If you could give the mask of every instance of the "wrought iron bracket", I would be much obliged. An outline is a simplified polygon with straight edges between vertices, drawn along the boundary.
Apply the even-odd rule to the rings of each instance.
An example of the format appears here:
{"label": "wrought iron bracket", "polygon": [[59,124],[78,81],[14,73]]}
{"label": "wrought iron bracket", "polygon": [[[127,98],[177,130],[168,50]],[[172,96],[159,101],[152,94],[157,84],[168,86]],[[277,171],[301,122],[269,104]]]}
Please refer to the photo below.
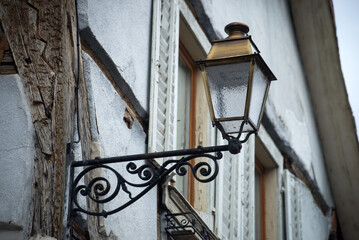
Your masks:
{"label": "wrought iron bracket", "polygon": [[[217,161],[222,158],[222,151],[228,151],[234,143],[228,145],[205,147],[199,146],[193,149],[180,150],[161,152],[106,158],[97,158],[92,160],[78,161],[72,162],[70,171],[76,175],[71,174],[70,193],[70,203],[71,215],[81,212],[89,215],[106,217],[120,211],[134,203],[158,184],[163,182],[168,175],[174,171],[180,176],[186,175],[189,169],[197,181],[206,183],[215,179],[218,174],[219,168]],[[116,198],[120,198],[118,204],[120,205],[108,210],[91,211],[90,204],[100,204],[108,203]],[[169,158],[160,167],[151,160],[159,158]],[[101,169],[104,173],[99,176],[94,174],[96,169]],[[189,161],[197,158],[202,158],[193,165]],[[178,157],[183,156],[175,161],[172,157]],[[114,187],[111,186],[112,181],[116,183]],[[215,153],[214,155],[209,153]]]}

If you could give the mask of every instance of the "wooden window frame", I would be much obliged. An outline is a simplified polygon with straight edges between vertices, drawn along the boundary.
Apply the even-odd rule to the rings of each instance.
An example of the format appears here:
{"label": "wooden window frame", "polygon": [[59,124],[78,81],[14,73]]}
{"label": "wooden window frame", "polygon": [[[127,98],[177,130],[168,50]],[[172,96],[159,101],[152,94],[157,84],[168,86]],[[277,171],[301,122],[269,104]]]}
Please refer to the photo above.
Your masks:
{"label": "wooden window frame", "polygon": [[[195,148],[196,142],[195,130],[196,128],[196,92],[197,88],[196,77],[197,66],[189,53],[180,41],[179,48],[179,55],[184,61],[188,68],[190,69],[191,73],[190,96],[190,105],[189,140],[189,148]],[[193,207],[194,203],[194,183],[195,179],[193,174],[188,174],[188,201]],[[193,159],[189,161],[191,165],[195,165],[195,160]]]}
{"label": "wooden window frame", "polygon": [[260,206],[261,210],[260,214],[261,232],[261,240],[265,240],[266,239],[266,235],[265,214],[265,183],[264,179],[265,169],[263,165],[260,162],[256,156],[255,161],[255,168],[258,172],[260,176]]}

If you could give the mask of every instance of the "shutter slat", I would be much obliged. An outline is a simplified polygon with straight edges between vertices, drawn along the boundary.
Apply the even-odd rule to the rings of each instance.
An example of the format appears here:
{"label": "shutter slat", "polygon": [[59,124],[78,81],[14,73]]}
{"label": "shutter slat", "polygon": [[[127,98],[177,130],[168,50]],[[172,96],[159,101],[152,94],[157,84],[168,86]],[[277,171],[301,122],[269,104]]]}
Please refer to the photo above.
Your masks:
{"label": "shutter slat", "polygon": [[[177,69],[179,37],[179,19],[178,2],[170,0],[153,0],[153,9],[152,48],[150,98],[149,140],[148,147],[148,152],[157,152],[167,150],[174,150],[175,140],[175,136],[174,132],[176,128],[176,98],[175,94],[177,90]],[[162,165],[162,159],[157,162]]]}
{"label": "shutter slat", "polygon": [[163,4],[165,9],[169,9],[170,7],[170,2],[168,1],[162,1]]}
{"label": "shutter slat", "polygon": [[287,239],[292,240],[302,239],[301,228],[301,211],[300,190],[298,185],[298,181],[288,170],[284,170],[285,200],[286,228]]}
{"label": "shutter slat", "polygon": [[163,99],[163,101],[159,101],[159,105],[160,104],[165,107],[162,108],[160,109],[165,109],[166,107],[166,102],[164,102],[168,99],[166,99],[167,97],[166,93],[162,90],[164,89],[159,88],[158,93],[158,97],[162,99]]}
{"label": "shutter slat", "polygon": [[[216,226],[218,237],[224,240],[249,239],[254,239],[254,139],[250,138],[247,143],[242,149],[241,154],[233,155],[224,152],[223,163],[219,171],[223,172],[219,174],[220,180],[219,179],[220,184],[217,185],[220,195],[217,195],[217,203],[221,205],[216,205]],[[224,140],[220,139],[217,145],[225,144]]]}
{"label": "shutter slat", "polygon": [[159,60],[160,66],[160,68],[164,69],[164,72],[166,72],[168,67],[168,64],[165,59],[160,58]]}
{"label": "shutter slat", "polygon": [[[167,28],[162,28],[161,26],[161,37],[163,40],[164,41],[168,41],[170,40],[169,29]],[[167,48],[163,49],[160,50],[165,52],[165,50],[169,49]],[[163,46],[162,44],[161,47]],[[164,55],[165,56],[168,54]]]}

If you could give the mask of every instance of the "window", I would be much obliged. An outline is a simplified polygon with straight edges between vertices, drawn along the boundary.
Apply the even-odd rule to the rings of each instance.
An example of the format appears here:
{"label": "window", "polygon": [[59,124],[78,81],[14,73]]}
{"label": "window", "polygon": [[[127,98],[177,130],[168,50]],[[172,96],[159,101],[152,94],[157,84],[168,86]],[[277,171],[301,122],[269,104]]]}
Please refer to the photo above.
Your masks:
{"label": "window", "polygon": [[256,159],[255,162],[255,239],[257,240],[261,240],[265,239],[265,228],[266,230],[265,223],[265,196],[264,175],[264,168],[262,164],[260,163],[258,159]]}
{"label": "window", "polygon": [[[180,44],[179,52],[178,69],[177,105],[177,149],[195,148],[195,113],[196,73],[196,66],[190,55],[182,44]],[[194,178],[192,174],[188,174],[186,177],[177,177],[175,185],[190,203],[193,205],[194,201]],[[194,164],[192,159],[191,165]]]}
{"label": "window", "polygon": [[[155,152],[196,147],[197,145],[208,146],[215,144],[215,134],[210,121],[208,108],[201,73],[193,62],[205,58],[211,47],[210,43],[185,0],[174,1],[170,0],[153,0],[153,21],[151,71],[150,87],[148,152]],[[209,228],[213,229],[214,224],[213,203],[214,183],[202,184],[195,180],[191,172],[184,176],[175,176],[175,189],[180,191],[182,196],[172,195],[168,192],[163,191],[164,206],[170,213],[179,213],[184,210],[176,203],[183,202],[183,196],[196,209]],[[163,159],[156,159],[157,165],[162,165]],[[193,160],[192,165],[198,160]]]}
{"label": "window", "polygon": [[255,210],[254,216],[255,228],[255,240],[270,239],[279,239],[281,234],[282,224],[282,217],[281,198],[279,194],[281,188],[280,174],[282,168],[283,158],[281,154],[263,127],[261,129],[255,141],[255,174],[254,178],[255,200],[254,206]]}

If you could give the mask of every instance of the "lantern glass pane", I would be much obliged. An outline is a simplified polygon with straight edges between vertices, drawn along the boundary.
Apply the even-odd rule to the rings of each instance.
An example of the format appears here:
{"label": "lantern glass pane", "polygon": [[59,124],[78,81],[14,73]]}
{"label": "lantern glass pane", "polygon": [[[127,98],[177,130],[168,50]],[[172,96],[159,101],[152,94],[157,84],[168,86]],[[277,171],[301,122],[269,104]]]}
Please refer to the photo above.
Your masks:
{"label": "lantern glass pane", "polygon": [[259,127],[260,115],[262,111],[263,102],[265,98],[266,90],[269,83],[268,77],[263,73],[259,66],[255,63],[254,66],[253,78],[251,96],[250,100],[249,117],[256,126],[258,128]]}
{"label": "lantern glass pane", "polygon": [[[232,134],[235,135],[239,133],[239,130],[243,120],[233,120],[231,121],[221,121],[220,123],[222,126],[225,132],[230,135]],[[254,130],[250,124],[245,124],[243,127],[243,131],[241,132],[247,132],[252,131]]]}
{"label": "lantern glass pane", "polygon": [[228,64],[224,65],[208,66],[206,67],[206,71],[210,93],[212,101],[215,118],[221,118],[236,117],[243,116],[244,114],[248,84],[248,80],[250,63],[248,62],[243,62],[241,63]]}

